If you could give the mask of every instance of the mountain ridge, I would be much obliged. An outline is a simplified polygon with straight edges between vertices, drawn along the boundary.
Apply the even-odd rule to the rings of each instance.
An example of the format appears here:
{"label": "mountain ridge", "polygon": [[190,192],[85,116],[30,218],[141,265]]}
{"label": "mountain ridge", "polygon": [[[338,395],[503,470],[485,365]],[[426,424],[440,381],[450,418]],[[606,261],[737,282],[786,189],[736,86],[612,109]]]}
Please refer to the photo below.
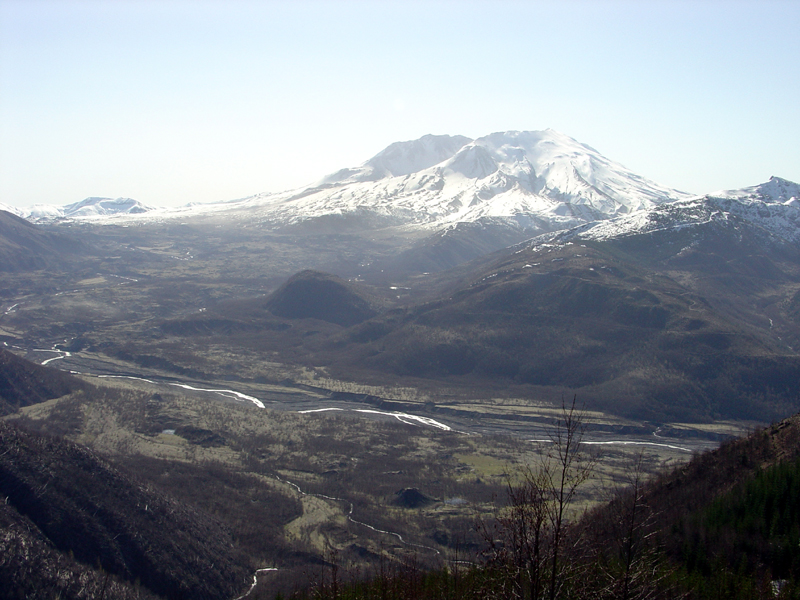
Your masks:
{"label": "mountain ridge", "polygon": [[669,228],[693,227],[715,220],[725,221],[732,217],[741,218],[791,243],[800,243],[800,185],[790,181],[773,176],[766,182],[738,190],[721,191],[661,205],[629,215],[586,224],[542,238],[559,239],[566,241],[577,239],[605,240],[659,231]]}
{"label": "mountain ridge", "polygon": [[83,241],[63,232],[47,231],[16,214],[5,210],[0,210],[0,272],[12,273],[45,268],[49,266],[62,265],[71,257],[84,256],[92,251]]}

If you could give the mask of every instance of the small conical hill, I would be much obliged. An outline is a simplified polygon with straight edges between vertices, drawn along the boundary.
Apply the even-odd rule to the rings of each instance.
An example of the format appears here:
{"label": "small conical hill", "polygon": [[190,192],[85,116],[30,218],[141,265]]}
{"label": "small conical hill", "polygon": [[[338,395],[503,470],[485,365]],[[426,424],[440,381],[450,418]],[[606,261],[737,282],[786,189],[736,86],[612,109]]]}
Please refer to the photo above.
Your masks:
{"label": "small conical hill", "polygon": [[282,286],[271,295],[266,304],[266,308],[276,316],[291,319],[314,318],[346,327],[360,323],[377,314],[364,292],[341,278],[325,273],[309,270],[305,270],[293,276]]}

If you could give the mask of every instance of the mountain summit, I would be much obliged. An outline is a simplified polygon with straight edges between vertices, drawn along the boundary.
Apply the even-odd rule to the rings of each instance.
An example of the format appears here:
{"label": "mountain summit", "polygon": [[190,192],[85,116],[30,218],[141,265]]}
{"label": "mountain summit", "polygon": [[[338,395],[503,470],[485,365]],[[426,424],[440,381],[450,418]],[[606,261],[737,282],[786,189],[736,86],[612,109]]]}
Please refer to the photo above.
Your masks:
{"label": "mountain summit", "polygon": [[690,196],[644,179],[589,147],[555,130],[540,131],[496,133],[474,140],[460,136],[425,136],[418,140],[393,144],[360,166],[341,170],[325,178],[316,185],[293,193],[261,195],[245,200],[249,206],[259,205],[259,211],[272,224],[297,224],[320,217],[371,214],[390,224],[412,225],[430,229],[443,229],[462,222],[501,221],[514,227],[539,231],[560,229],[599,219],[606,219]]}
{"label": "mountain summit", "polygon": [[365,181],[374,181],[387,177],[408,175],[434,166],[450,158],[461,148],[473,140],[464,136],[432,135],[428,134],[417,140],[393,143],[385,149],[356,169],[344,169],[324,178],[321,183],[335,183]]}

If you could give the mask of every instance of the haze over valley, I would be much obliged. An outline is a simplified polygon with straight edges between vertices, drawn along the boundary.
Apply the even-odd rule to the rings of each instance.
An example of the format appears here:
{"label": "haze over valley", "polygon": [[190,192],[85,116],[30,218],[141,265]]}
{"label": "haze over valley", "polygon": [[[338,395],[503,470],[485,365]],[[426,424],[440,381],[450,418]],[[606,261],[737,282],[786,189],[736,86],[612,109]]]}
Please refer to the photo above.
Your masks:
{"label": "haze over valley", "polygon": [[[221,547],[190,549],[197,565],[223,560],[214,598],[244,593],[254,572],[253,597],[272,597],[314,582],[315,565],[348,564],[355,573],[414,554],[432,568],[482,543],[471,522],[489,517],[520,466],[540,460],[566,405],[576,397],[582,410],[583,449],[604,451],[595,477],[578,498],[583,507],[602,504],[613,485],[625,481],[636,448],[643,474],[677,466],[735,436],[800,411],[800,248],[800,186],[778,176],[746,188],[695,196],[649,181],[563,133],[551,130],[499,132],[475,139],[440,135],[392,144],[359,166],[345,167],[307,187],[214,203],[158,208],[129,199],[92,198],[65,206],[4,207],[0,214],[0,320],[2,413],[21,427],[2,434],[33,461],[27,473],[16,462],[5,469],[16,503],[6,518],[22,546],[39,545],[40,567],[88,578],[95,590],[104,585],[95,563],[114,575],[120,598],[138,578],[149,595],[203,597],[205,582],[182,574],[185,567],[142,566],[138,537],[117,544],[118,515],[88,527],[95,533],[77,548],[55,527],[48,511],[90,510],[62,481],[44,508],[34,510],[20,489],[38,489],[49,454],[71,457],[82,443],[97,453],[63,469],[110,470],[102,477],[142,477],[159,497],[120,496],[95,509],[114,516],[145,504],[167,514],[181,504],[186,530],[223,528]],[[141,525],[170,557],[169,541],[157,537],[158,518],[145,515]],[[34,436],[43,434],[63,436],[52,448]],[[22,537],[20,527],[37,527],[42,539]],[[50,586],[72,589],[55,575]]]}

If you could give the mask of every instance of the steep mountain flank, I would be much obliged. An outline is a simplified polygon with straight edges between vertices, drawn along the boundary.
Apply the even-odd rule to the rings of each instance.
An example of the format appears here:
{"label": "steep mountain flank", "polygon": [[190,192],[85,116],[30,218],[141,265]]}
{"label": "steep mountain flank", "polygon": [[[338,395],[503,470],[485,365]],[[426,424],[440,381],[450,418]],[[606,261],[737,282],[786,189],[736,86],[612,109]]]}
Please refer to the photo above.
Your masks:
{"label": "steep mountain flank", "polygon": [[798,530],[800,526],[800,417],[796,415],[746,437],[728,442],[718,449],[695,458],[690,462],[647,483],[640,481],[631,489],[624,490],[609,504],[597,509],[584,518],[582,525],[591,543],[610,559],[616,550],[629,561],[633,577],[641,577],[649,566],[651,570],[661,552],[667,558],[695,598],[714,598],[721,592],[728,598],[760,597],[759,587],[778,596],[770,581],[791,585],[795,591],[800,580],[800,550]]}
{"label": "steep mountain flank", "polygon": [[0,503],[0,580],[3,584],[0,597],[4,599],[19,599],[56,597],[65,600],[94,600],[101,597],[116,598],[123,600],[153,600],[159,598],[146,589],[98,570],[95,566],[83,564],[67,553],[59,551],[34,523],[9,504]]}
{"label": "steep mountain flank", "polygon": [[[53,564],[32,553],[28,545],[33,538],[37,546],[47,548],[51,556],[56,551],[89,567],[95,567],[129,582],[139,581],[145,589],[159,596],[175,598],[230,598],[245,588],[248,577],[242,558],[236,554],[229,533],[214,520],[144,486],[118,470],[86,448],[64,440],[30,433],[0,421],[0,493],[5,500],[2,538],[15,555],[3,555],[2,564],[9,581],[18,581],[23,588],[26,573],[39,579],[38,567],[46,570],[41,575],[59,590],[61,583],[47,572],[62,560],[56,557]],[[22,523],[32,523],[36,528],[30,538],[18,535]]]}
{"label": "steep mountain flank", "polygon": [[0,349],[0,416],[16,412],[19,408],[54,398],[60,397],[82,388],[86,385],[80,380],[59,370],[42,366],[23,359],[4,349]]}

